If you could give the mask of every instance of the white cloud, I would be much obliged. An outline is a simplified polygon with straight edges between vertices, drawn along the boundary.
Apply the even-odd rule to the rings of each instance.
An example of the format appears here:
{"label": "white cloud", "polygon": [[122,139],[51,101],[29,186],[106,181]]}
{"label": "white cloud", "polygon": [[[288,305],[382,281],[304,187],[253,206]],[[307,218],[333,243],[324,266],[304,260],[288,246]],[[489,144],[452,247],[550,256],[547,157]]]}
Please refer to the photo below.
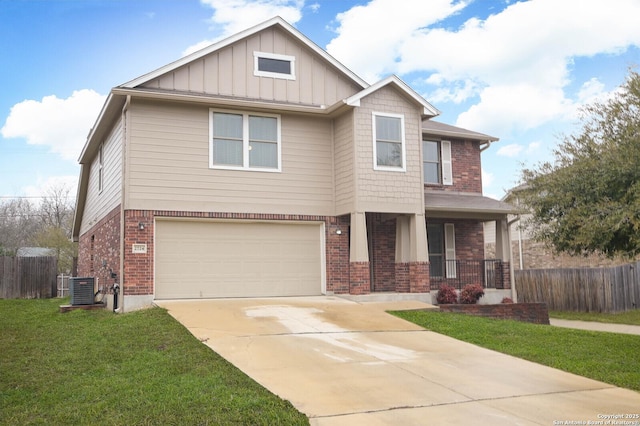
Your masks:
{"label": "white cloud", "polygon": [[[435,0],[426,8],[421,0],[416,0],[405,7],[398,7],[398,0],[374,0],[338,15],[337,37],[327,46],[330,53],[371,83],[389,73],[406,74],[414,72],[428,73],[427,83],[437,85],[427,99],[433,101],[458,103],[477,98],[476,104],[459,118],[457,125],[503,135],[505,131],[533,128],[554,119],[570,119],[577,106],[600,89],[596,81],[589,81],[576,99],[565,92],[571,80],[570,67],[575,57],[588,57],[603,53],[614,54],[623,52],[630,45],[640,46],[640,25],[636,22],[640,12],[640,3],[636,0],[618,0],[613,7],[605,2],[578,0],[534,0],[514,3],[485,19],[471,18],[458,28],[441,28],[433,25],[466,8],[470,2]],[[402,22],[402,25],[389,25],[390,22]]]}
{"label": "white cloud", "polygon": [[[386,74],[397,72],[397,60],[405,60],[401,56],[401,49],[405,40],[412,38],[419,29],[432,24],[459,11],[465,6],[465,2],[454,2],[447,0],[431,0],[426,8],[423,0],[403,0],[401,8],[396,0],[372,0],[367,5],[354,7],[348,11],[338,14],[337,19],[339,25],[336,30],[338,36],[327,45],[327,51],[372,84]],[[411,54],[416,55],[417,50]]]}
{"label": "white cloud", "polygon": [[535,142],[531,142],[527,147],[526,153],[528,154],[532,154],[538,152],[542,144],[540,141],[533,141]]}
{"label": "white cloud", "polygon": [[44,97],[41,101],[33,100],[26,100],[13,106],[7,119],[0,132],[4,138],[24,138],[28,144],[48,146],[51,152],[58,154],[65,160],[77,160],[89,132],[95,121],[106,98],[92,90],[85,90],[74,91],[68,99],[61,99],[53,95]]}
{"label": "white cloud", "polygon": [[497,155],[509,157],[516,157],[524,150],[524,146],[517,144],[508,144],[510,145],[505,145],[499,148],[496,153]]}
{"label": "white cloud", "polygon": [[226,37],[233,35],[263,22],[276,16],[280,16],[292,25],[301,19],[305,0],[201,0],[201,4],[211,7],[214,11],[210,21],[217,28],[222,28],[221,32],[217,37],[199,42],[189,47],[183,52],[184,56],[188,55]]}

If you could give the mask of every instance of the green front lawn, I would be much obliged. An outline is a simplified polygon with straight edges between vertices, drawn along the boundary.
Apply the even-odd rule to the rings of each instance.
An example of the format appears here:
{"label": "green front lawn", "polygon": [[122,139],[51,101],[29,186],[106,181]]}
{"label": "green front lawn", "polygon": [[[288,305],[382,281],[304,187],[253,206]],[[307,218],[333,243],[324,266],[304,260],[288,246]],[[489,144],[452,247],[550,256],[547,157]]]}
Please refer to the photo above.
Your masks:
{"label": "green front lawn", "polygon": [[308,419],[290,404],[269,392],[196,339],[164,310],[156,308],[120,315],[107,311],[77,311],[61,314],[58,307],[66,301],[59,299],[45,300],[0,300],[0,424],[14,425],[33,424],[175,425],[179,424],[216,425],[234,424],[243,425],[308,424]]}
{"label": "green front lawn", "polygon": [[595,313],[559,311],[554,311],[548,313],[551,318],[570,320],[591,321],[607,323],[627,324],[634,325],[640,325],[640,309],[618,313]]}
{"label": "green front lawn", "polygon": [[434,311],[398,311],[393,314],[433,331],[483,347],[590,378],[618,386],[640,391],[640,336],[621,334],[578,330],[506,320],[500,320]]}

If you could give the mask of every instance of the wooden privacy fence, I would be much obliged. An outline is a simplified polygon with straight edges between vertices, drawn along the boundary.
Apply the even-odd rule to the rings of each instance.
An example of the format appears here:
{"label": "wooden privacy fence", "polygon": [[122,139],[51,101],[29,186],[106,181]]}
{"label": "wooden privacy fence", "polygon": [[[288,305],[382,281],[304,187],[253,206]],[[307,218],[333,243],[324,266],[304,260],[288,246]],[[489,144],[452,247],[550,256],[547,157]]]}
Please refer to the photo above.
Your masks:
{"label": "wooden privacy fence", "polygon": [[527,302],[531,303],[542,302],[547,303],[549,310],[595,312],[620,312],[639,308],[640,300],[640,261],[638,263],[606,268],[546,269],[524,270],[515,271],[515,281],[518,297],[518,302]]}
{"label": "wooden privacy fence", "polygon": [[0,298],[10,299],[21,298],[49,298],[56,297],[57,293],[56,277],[57,275],[57,259],[54,257],[18,257],[0,256]]}

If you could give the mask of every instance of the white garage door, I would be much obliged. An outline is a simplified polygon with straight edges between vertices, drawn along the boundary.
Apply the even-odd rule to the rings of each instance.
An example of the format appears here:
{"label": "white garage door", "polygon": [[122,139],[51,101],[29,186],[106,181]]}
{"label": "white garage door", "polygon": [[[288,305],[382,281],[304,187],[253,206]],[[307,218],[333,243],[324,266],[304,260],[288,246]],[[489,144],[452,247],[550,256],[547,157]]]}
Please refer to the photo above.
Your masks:
{"label": "white garage door", "polygon": [[205,221],[157,220],[155,240],[155,299],[237,297],[321,295],[324,264],[323,225],[315,223]]}

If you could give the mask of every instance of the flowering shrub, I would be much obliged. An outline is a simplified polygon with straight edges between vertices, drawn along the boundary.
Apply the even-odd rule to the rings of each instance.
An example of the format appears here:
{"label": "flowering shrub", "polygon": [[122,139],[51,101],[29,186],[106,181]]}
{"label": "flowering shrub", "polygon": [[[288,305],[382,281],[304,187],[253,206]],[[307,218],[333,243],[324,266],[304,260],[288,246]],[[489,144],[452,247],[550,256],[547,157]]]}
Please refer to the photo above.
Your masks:
{"label": "flowering shrub", "polygon": [[460,296],[460,302],[463,304],[474,304],[484,295],[484,291],[481,285],[477,284],[467,284],[462,290]]}
{"label": "flowering shrub", "polygon": [[436,299],[438,304],[456,304],[458,300],[457,292],[454,287],[444,284],[440,286]]}
{"label": "flowering shrub", "polygon": [[504,297],[501,302],[503,304],[511,304],[515,302],[510,298],[508,297]]}

